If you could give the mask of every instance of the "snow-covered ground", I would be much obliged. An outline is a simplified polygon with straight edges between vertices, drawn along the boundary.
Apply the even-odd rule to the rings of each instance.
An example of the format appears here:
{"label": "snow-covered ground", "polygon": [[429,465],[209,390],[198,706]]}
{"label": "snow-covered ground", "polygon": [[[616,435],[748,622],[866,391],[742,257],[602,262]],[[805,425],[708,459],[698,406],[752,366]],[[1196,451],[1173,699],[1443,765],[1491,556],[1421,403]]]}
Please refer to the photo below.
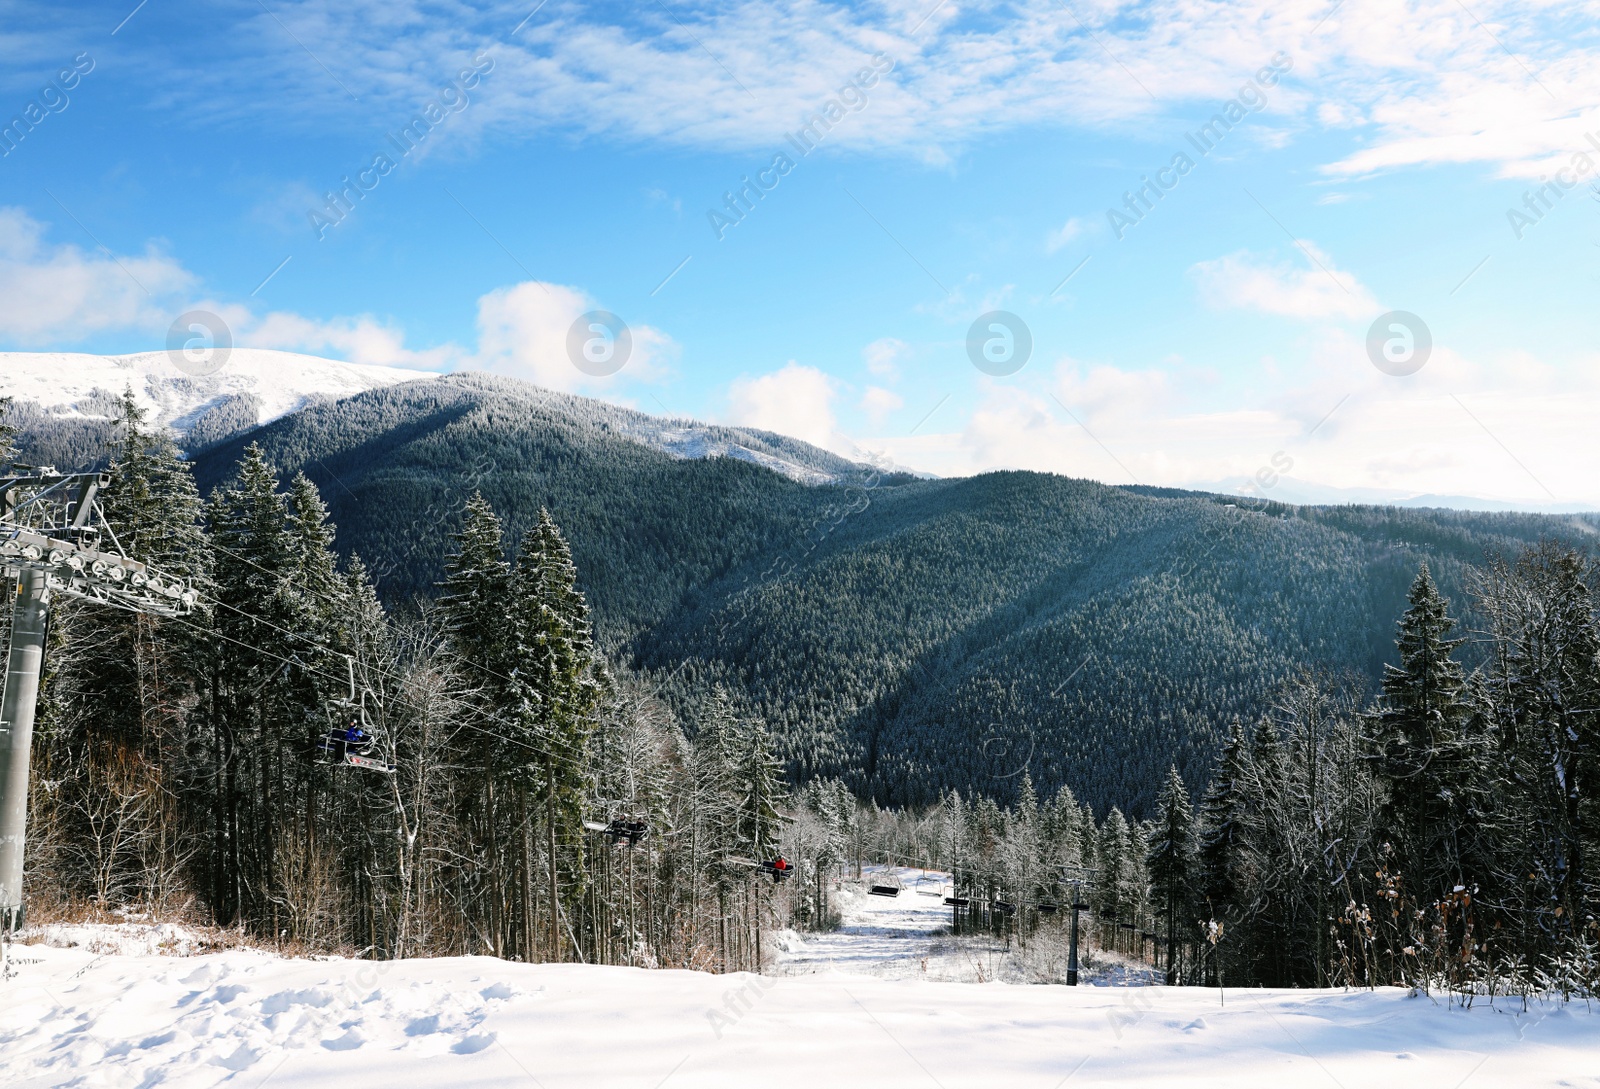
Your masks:
{"label": "snow-covered ground", "polygon": [[867,974],[885,978],[913,978],[926,975],[935,953],[936,933],[949,928],[952,911],[942,903],[950,882],[948,874],[911,868],[868,867],[864,876],[903,888],[898,898],[875,897],[867,893],[865,883],[847,882],[833,895],[843,922],[837,931],[804,935],[789,931],[777,936],[776,974],[802,975],[833,971]]}
{"label": "snow-covered ground", "polygon": [[84,950],[15,945],[0,997],[0,1084],[12,1089],[76,1086],[178,1089],[222,1085],[292,1089],[440,1089],[445,1086],[636,1087],[800,1086],[1062,1089],[1070,1085],[1264,1087],[1582,1086],[1600,1084],[1600,1018],[1580,1006],[1459,1010],[1403,992],[1229,992],[1192,989],[986,985],[881,979],[841,972],[783,978],[578,966],[525,966],[478,958],[383,963],[279,958],[252,950],[186,957],[96,955]]}
{"label": "snow-covered ground", "polygon": [[[951,911],[942,900],[950,890],[949,873],[908,867],[868,866],[863,868],[863,880],[847,880],[832,894],[842,922],[837,931],[809,934],[786,932],[776,935],[777,952],[770,972],[777,975],[812,975],[824,972],[844,972],[890,979],[983,983],[997,980],[1014,983],[1059,982],[1065,980],[1068,960],[1062,927],[1045,931],[1022,949],[1002,939],[985,936],[950,936]],[[1099,986],[1154,982],[1154,973],[1146,965],[1087,947],[1085,939],[1079,977],[1084,985]],[[902,889],[896,897],[872,896],[867,889],[874,884]]]}
{"label": "snow-covered ground", "polygon": [[569,965],[516,965],[481,957],[378,963],[338,959],[288,959],[249,949],[195,955],[233,936],[145,922],[46,927],[29,935],[37,944],[11,946],[0,992],[0,1086],[183,1089],[224,1085],[263,1089],[427,1089],[504,1086],[662,1089],[749,1086],[1067,1089],[1071,1086],[1279,1087],[1488,1089],[1500,1086],[1600,1086],[1600,1013],[1575,1005],[1481,1004],[1470,1010],[1402,991],[1243,991],[1104,985],[1129,973],[1102,970],[1092,986],[1073,987],[943,981],[1005,978],[1005,947],[951,941],[941,874],[899,869],[900,897],[870,897],[849,881],[841,892],[843,927],[829,935],[783,935],[773,974],[764,977]]}

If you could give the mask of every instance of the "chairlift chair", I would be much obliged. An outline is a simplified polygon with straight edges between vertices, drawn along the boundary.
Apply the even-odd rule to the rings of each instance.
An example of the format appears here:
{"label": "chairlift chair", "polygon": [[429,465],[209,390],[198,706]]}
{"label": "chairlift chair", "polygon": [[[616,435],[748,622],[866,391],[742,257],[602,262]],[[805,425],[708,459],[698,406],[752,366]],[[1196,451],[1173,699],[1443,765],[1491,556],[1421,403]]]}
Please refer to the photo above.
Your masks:
{"label": "chairlift chair", "polygon": [[347,698],[335,701],[330,711],[338,712],[333,724],[317,745],[318,751],[328,754],[331,763],[391,774],[396,771],[395,766],[370,755],[378,748],[377,732],[368,719],[365,703],[366,691],[357,687],[353,656],[346,655],[350,692]]}
{"label": "chairlift chair", "polygon": [[942,880],[933,877],[925,869],[918,879],[915,888],[916,894],[933,897],[941,897],[944,893],[944,885]]}
{"label": "chairlift chair", "polygon": [[603,835],[612,847],[634,848],[650,834],[650,826],[646,820],[619,816],[604,822],[594,821],[584,821],[583,825],[588,830]]}
{"label": "chairlift chair", "polygon": [[868,890],[870,895],[891,898],[897,898],[903,890],[903,885],[898,875],[891,873],[888,880],[877,879],[870,885]]}

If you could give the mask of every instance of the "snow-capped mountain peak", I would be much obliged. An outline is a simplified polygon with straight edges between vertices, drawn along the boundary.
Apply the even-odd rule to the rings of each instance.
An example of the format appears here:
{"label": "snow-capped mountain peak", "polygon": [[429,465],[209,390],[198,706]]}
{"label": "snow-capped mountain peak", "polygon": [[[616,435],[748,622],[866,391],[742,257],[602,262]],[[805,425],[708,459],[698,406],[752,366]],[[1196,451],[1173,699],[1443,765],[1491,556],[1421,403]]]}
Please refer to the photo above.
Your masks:
{"label": "snow-capped mountain peak", "polygon": [[0,352],[0,396],[35,405],[50,416],[95,418],[108,415],[111,400],[130,388],[138,402],[149,412],[149,421],[185,436],[211,412],[229,406],[242,406],[245,425],[264,423],[300,409],[313,400],[341,398],[406,381],[439,377],[433,373],[392,367],[348,363],[289,352],[235,347],[222,367],[212,374],[197,374],[179,367],[166,351],[115,356],[74,353]]}

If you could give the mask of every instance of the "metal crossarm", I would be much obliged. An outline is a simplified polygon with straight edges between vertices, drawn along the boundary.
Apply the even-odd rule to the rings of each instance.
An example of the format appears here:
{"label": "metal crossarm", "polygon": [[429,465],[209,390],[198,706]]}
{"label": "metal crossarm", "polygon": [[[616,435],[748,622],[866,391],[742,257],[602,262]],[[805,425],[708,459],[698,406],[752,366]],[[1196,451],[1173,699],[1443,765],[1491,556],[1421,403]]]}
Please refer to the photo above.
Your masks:
{"label": "metal crossarm", "polygon": [[[199,593],[181,579],[169,577],[124,554],[99,505],[98,496],[110,477],[103,473],[60,473],[48,468],[0,479],[0,573],[17,580],[0,711],[0,931],[21,926],[21,897],[32,728],[36,710],[50,604],[57,594],[141,613],[174,617],[193,612]],[[113,551],[102,546],[102,537],[108,537]]]}

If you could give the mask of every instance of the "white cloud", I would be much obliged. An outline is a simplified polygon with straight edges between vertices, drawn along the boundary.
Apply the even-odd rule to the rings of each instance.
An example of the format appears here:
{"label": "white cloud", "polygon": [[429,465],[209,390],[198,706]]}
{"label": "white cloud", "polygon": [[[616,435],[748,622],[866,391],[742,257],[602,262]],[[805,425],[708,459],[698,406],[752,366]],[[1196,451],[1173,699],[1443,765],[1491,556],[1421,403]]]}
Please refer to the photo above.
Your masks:
{"label": "white cloud", "polygon": [[[478,345],[472,350],[453,344],[408,348],[403,328],[393,321],[368,314],[314,318],[287,311],[258,312],[245,305],[215,301],[199,294],[197,277],[152,244],[142,256],[91,253],[71,244],[49,244],[45,226],[20,209],[0,207],[0,333],[16,348],[59,347],[101,334],[124,333],[141,338],[147,350],[163,346],[169,325],[183,311],[202,308],[223,318],[237,346],[318,354],[357,363],[435,370],[464,365],[506,373],[558,390],[603,387],[617,378],[596,378],[579,371],[567,357],[567,333],[576,319],[599,306],[579,289],[531,280],[491,291],[478,299]],[[647,380],[660,377],[677,348],[666,334],[650,326],[631,327],[632,351],[621,377]]]}
{"label": "white cloud", "polygon": [[899,377],[899,364],[910,355],[910,347],[902,340],[892,337],[885,337],[874,341],[864,348],[862,354],[869,372],[876,376],[892,381]]}
{"label": "white cloud", "polygon": [[247,313],[235,329],[236,340],[243,345],[334,356],[349,362],[432,370],[442,370],[458,358],[460,351],[453,344],[422,350],[405,348],[403,330],[369,315],[336,318],[329,321],[317,321],[289,312],[271,312],[256,320]]}
{"label": "white cloud", "polygon": [[[940,432],[873,440],[898,462],[943,475],[963,475],[1010,466],[1101,480],[1254,492],[1289,502],[1395,501],[1414,496],[1477,497],[1529,508],[1582,504],[1600,510],[1600,492],[1587,459],[1573,456],[1572,435],[1585,433],[1600,412],[1600,353],[1565,361],[1560,367],[1521,352],[1490,360],[1467,359],[1446,345],[1436,344],[1432,358],[1418,374],[1401,380],[1381,373],[1368,361],[1361,333],[1333,327],[1321,331],[1310,354],[1268,389],[1218,397],[1164,372],[1086,366],[1067,359],[1058,366],[1050,394],[1014,384],[986,383],[961,425]],[[1250,485],[1264,469],[1272,488]]]}
{"label": "white cloud", "polygon": [[1049,233],[1046,239],[1046,253],[1054,254],[1082,235],[1085,228],[1085,222],[1077,216],[1068,220],[1059,228]]}
{"label": "white cloud", "polygon": [[728,422],[778,432],[830,449],[839,448],[841,437],[837,434],[834,407],[837,391],[835,380],[820,370],[791,361],[778,371],[757,377],[736,379],[730,387]]}
{"label": "white cloud", "polygon": [[1297,240],[1299,265],[1267,264],[1244,252],[1197,263],[1191,271],[1198,281],[1203,299],[1218,308],[1239,308],[1304,319],[1374,317],[1381,311],[1375,299],[1353,274],[1336,268],[1331,258],[1309,241]]}
{"label": "white cloud", "polygon": [[1057,366],[1056,379],[1057,397],[1076,413],[1098,421],[1108,419],[1154,419],[1168,411],[1175,397],[1169,376],[1164,372],[1155,370],[1129,371],[1106,365],[1085,368],[1069,360]]}
{"label": "white cloud", "polygon": [[602,309],[578,288],[537,281],[526,281],[490,292],[478,300],[478,349],[471,361],[475,366],[519,377],[545,387],[564,390],[601,386],[624,378],[643,379],[658,377],[676,347],[667,335],[650,326],[630,326],[631,352],[623,370],[616,376],[596,378],[579,370],[568,355],[568,335],[575,322],[587,312]]}
{"label": "white cloud", "polygon": [[880,426],[888,415],[904,406],[904,400],[900,395],[890,390],[876,386],[869,386],[864,393],[860,404],[862,409],[867,415],[874,427]]}
{"label": "white cloud", "polygon": [[95,334],[123,329],[162,330],[177,312],[170,304],[194,287],[195,277],[152,244],[139,256],[88,252],[73,244],[48,244],[44,226],[19,208],[0,207],[0,330],[19,347],[43,347],[77,343]]}

